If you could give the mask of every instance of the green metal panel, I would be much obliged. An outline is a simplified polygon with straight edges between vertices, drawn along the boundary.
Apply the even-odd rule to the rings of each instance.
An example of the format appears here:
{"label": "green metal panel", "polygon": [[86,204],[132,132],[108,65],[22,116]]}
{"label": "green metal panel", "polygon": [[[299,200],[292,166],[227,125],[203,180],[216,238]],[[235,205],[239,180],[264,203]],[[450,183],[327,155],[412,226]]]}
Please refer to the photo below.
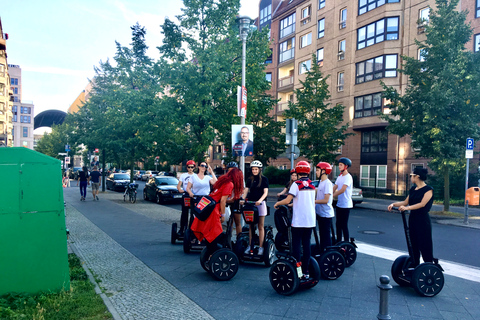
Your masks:
{"label": "green metal panel", "polygon": [[43,291],[56,292],[70,289],[65,219],[64,212],[61,167],[60,161],[37,152],[24,148],[0,148],[0,174],[4,183],[0,189],[0,295],[11,292],[18,292],[35,293]]}

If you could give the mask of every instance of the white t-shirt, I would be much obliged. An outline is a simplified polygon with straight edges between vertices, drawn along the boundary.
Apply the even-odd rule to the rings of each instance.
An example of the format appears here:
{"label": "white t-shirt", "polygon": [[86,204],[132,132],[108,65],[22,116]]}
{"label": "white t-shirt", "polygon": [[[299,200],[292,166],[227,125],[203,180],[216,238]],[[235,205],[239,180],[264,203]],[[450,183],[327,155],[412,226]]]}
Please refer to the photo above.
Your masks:
{"label": "white t-shirt", "polygon": [[210,179],[211,181],[212,177],[208,175],[205,175],[203,179],[200,179],[197,174],[194,174],[190,181],[192,184],[192,188],[191,190],[194,195],[206,195],[210,194]]}
{"label": "white t-shirt", "polygon": [[347,187],[344,193],[340,194],[338,197],[337,203],[337,207],[344,208],[352,208],[353,206],[352,197],[352,193],[353,181],[352,177],[348,172],[348,174],[344,176],[342,175],[338,176],[336,180],[335,185],[337,185],[337,190],[339,190],[344,186],[342,185],[347,185]]}
{"label": "white t-shirt", "polygon": [[180,177],[179,179],[182,183],[182,188],[186,193],[188,183],[192,178],[195,174],[183,173]]}
{"label": "white t-shirt", "polygon": [[294,195],[293,202],[293,206],[292,227],[305,228],[311,228],[316,226],[315,211],[315,187],[310,183],[312,182],[308,179],[303,178],[299,180],[302,184],[301,188],[294,182],[289,190],[289,194]]}
{"label": "white t-shirt", "polygon": [[317,193],[316,200],[321,200],[325,199],[325,195],[328,194],[330,195],[329,200],[327,204],[315,204],[315,210],[317,215],[324,218],[334,218],[334,210],[332,205],[333,201],[333,183],[328,179],[324,179],[326,180],[320,181],[317,189]]}

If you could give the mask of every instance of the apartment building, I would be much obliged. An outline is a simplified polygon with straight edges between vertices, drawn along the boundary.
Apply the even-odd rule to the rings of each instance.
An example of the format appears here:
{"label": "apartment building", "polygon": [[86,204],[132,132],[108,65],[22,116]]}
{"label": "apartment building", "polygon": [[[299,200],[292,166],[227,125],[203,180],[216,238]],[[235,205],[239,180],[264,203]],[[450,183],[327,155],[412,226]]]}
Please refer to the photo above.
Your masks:
{"label": "apartment building", "polygon": [[22,100],[22,74],[21,67],[18,65],[9,64],[8,67],[11,80],[11,88],[13,92],[13,103],[12,107],[13,121],[13,128],[12,132],[13,140],[13,146],[18,147],[26,147],[33,150],[34,146],[34,107],[33,102]]}
{"label": "apartment building", "polygon": [[13,93],[10,87],[10,79],[8,69],[6,47],[8,36],[8,34],[4,33],[0,18],[0,147],[9,147],[13,146],[12,131],[12,114],[11,110],[12,106],[11,98]]}
{"label": "apartment building", "polygon": [[[270,27],[272,58],[267,62],[266,77],[273,84],[269,93],[280,99],[273,116],[283,121],[283,111],[287,109],[289,101],[295,102],[294,90],[301,87],[300,81],[305,80],[305,73],[312,65],[312,54],[321,66],[323,75],[329,75],[330,103],[345,105],[344,121],[349,123],[348,132],[355,134],[346,140],[338,157],[349,157],[353,163],[351,170],[355,185],[365,188],[376,188],[384,192],[403,193],[409,185],[408,174],[416,167],[427,167],[427,159],[416,159],[416,150],[412,149],[410,138],[387,134],[387,122],[379,118],[377,112],[389,112],[381,95],[380,80],[402,92],[406,89],[407,78],[396,70],[402,63],[401,55],[421,58],[413,39],[425,40],[424,28],[419,19],[428,20],[429,6],[435,6],[435,0],[260,0],[259,5],[259,28]],[[468,49],[480,51],[480,0],[461,0],[459,10],[469,10],[467,19],[474,29],[474,35]],[[278,167],[284,167],[290,163],[287,158],[279,158],[272,163]],[[334,176],[339,175],[336,168]]]}

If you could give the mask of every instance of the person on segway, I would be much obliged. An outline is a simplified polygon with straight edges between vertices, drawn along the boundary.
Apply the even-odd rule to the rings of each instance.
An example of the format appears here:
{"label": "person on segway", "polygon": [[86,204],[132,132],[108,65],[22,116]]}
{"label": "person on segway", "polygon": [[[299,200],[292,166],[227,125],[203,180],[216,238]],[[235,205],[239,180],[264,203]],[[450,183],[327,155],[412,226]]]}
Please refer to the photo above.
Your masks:
{"label": "person on segway", "polygon": [[277,193],[277,196],[278,200],[282,200],[285,196],[286,197],[291,186],[298,178],[295,169],[291,169],[290,172],[290,178],[289,182],[285,185],[284,189],[279,193]]}
{"label": "person on segway", "polygon": [[338,197],[336,208],[336,226],[337,242],[341,242],[343,234],[343,240],[348,242],[350,239],[348,227],[348,223],[350,210],[353,206],[352,197],[353,179],[347,170],[351,168],[352,164],[351,159],[341,157],[338,162],[339,169],[341,173],[337,178],[333,188],[333,197]]}
{"label": "person on segway", "polygon": [[[232,197],[227,198],[227,203],[230,207],[231,214],[233,214],[234,223],[235,223],[236,236],[237,236],[242,232],[242,228],[241,217],[239,210],[239,200],[234,200],[233,194]],[[237,162],[232,161],[227,164],[227,173],[234,169],[235,168],[239,168]]]}
{"label": "person on segway", "polygon": [[328,163],[324,162],[319,162],[316,166],[316,176],[320,179],[317,190],[315,204],[315,208],[316,216],[319,228],[320,238],[320,249],[322,253],[326,247],[332,246],[332,240],[330,231],[332,224],[332,220],[334,216],[334,210],[332,205],[333,201],[333,184],[328,178],[328,174],[330,174],[332,170],[332,166]]}
{"label": "person on segway", "polygon": [[179,179],[179,182],[177,186],[177,190],[185,195],[181,205],[181,212],[180,229],[178,235],[179,237],[183,238],[185,230],[188,224],[188,217],[190,206],[190,201],[185,201],[185,197],[189,198],[186,192],[187,190],[188,182],[193,178],[195,166],[196,166],[195,161],[189,160],[186,164],[187,168],[187,172],[182,174]]}
{"label": "person on segway", "polygon": [[[250,165],[252,172],[252,176],[247,180],[243,198],[249,201],[254,201],[257,208],[259,217],[258,226],[259,242],[258,255],[263,255],[263,247],[265,235],[264,225],[265,217],[267,214],[267,210],[266,199],[268,195],[268,191],[269,185],[268,178],[262,175],[262,169],[263,165],[259,160],[254,160]],[[250,228],[249,235],[249,244],[245,250],[244,254],[253,253],[254,250],[252,242],[252,228]]]}
{"label": "person on segway", "polygon": [[[310,241],[313,228],[315,228],[315,188],[308,176],[310,172],[310,166],[308,162],[304,161],[299,161],[295,168],[299,179],[292,184],[289,191],[288,197],[274,204],[275,209],[282,205],[288,205],[293,198],[293,212],[291,225],[292,243],[292,254],[296,261],[301,261],[301,267],[303,275],[301,280],[309,280],[309,265],[311,254],[311,245]],[[302,254],[303,247],[303,256]]]}

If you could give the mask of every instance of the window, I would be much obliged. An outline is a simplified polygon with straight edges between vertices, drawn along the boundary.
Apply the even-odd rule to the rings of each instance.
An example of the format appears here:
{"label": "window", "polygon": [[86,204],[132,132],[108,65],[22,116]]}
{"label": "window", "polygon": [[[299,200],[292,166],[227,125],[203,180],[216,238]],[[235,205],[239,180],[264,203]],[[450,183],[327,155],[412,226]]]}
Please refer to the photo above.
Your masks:
{"label": "window", "polygon": [[397,3],[401,1],[399,0],[359,0],[359,13],[357,14],[361,15],[387,3]]}
{"label": "window", "polygon": [[19,100],[17,96],[14,96],[14,102],[19,102]]}
{"label": "window", "polygon": [[326,0],[319,0],[319,3],[318,8],[321,9],[325,7],[325,4]]}
{"label": "window", "polygon": [[426,50],[424,49],[418,49],[417,53],[418,57],[418,60],[421,61],[425,61]]}
{"label": "window", "polygon": [[17,122],[17,115],[15,115],[17,114],[13,115],[13,122]]}
{"label": "window", "polygon": [[299,74],[302,74],[310,70],[311,66],[311,60],[308,60],[300,62],[299,67]]}
{"label": "window", "polygon": [[397,76],[397,55],[383,55],[364,61],[360,62],[356,64],[356,84],[358,84],[382,78],[395,77]]}
{"label": "window", "polygon": [[385,41],[392,40],[398,40],[399,34],[399,17],[391,17],[379,20],[366,26],[362,27],[357,30],[357,50]]}
{"label": "window", "polygon": [[383,130],[367,131],[362,131],[362,153],[368,153],[387,152],[388,138],[387,132],[384,128]]}
{"label": "window", "polygon": [[11,85],[17,85],[18,87],[18,78],[11,78]]}
{"label": "window", "polygon": [[342,40],[338,42],[338,60],[343,60],[345,58],[346,44],[346,40]]}
{"label": "window", "polygon": [[303,48],[311,44],[312,40],[312,34],[310,33],[307,34],[301,37],[300,47]]}
{"label": "window", "polygon": [[17,112],[18,105],[17,107],[17,105],[13,105],[12,110],[12,111],[15,115]]}
{"label": "window", "polygon": [[360,187],[368,187],[375,188],[375,180],[376,182],[376,188],[386,188],[386,181],[387,165],[360,165],[361,176],[360,183]]}
{"label": "window", "polygon": [[[474,52],[480,52],[480,34],[476,34],[474,37]],[[480,0],[477,0],[479,1],[480,1]]]}
{"label": "window", "polygon": [[271,64],[272,62],[272,55],[271,55],[266,59],[265,64]]}
{"label": "window", "polygon": [[23,137],[28,137],[28,127],[23,127]]}
{"label": "window", "polygon": [[319,66],[323,66],[324,52],[324,48],[321,48],[317,50],[317,62]]}
{"label": "window", "polygon": [[337,91],[340,92],[344,91],[344,72],[339,72],[337,75]]}
{"label": "window", "polygon": [[18,94],[18,87],[14,87],[12,88],[13,90],[13,94]]}
{"label": "window", "polygon": [[364,95],[366,96],[355,97],[355,111],[354,118],[359,118],[373,116],[379,114],[377,113],[382,111],[383,104],[382,93],[373,93],[375,94]]}
{"label": "window", "polygon": [[347,8],[345,8],[340,10],[340,17],[339,28],[341,29],[346,28],[347,14]]}
{"label": "window", "polygon": [[480,16],[480,0],[476,0],[476,18],[479,18]]}
{"label": "window", "polygon": [[293,14],[280,21],[280,38],[282,38],[295,32],[295,13],[293,13]]}
{"label": "window", "polygon": [[307,18],[310,17],[310,12],[311,7],[309,6],[307,7],[302,9],[301,14],[301,18],[302,20]]}
{"label": "window", "polygon": [[318,38],[320,38],[324,37],[325,33],[325,18],[324,18],[318,21]]}
{"label": "window", "polygon": [[428,24],[429,18],[429,13],[430,9],[431,8],[427,7],[422,9],[419,11],[419,25],[421,25]]}
{"label": "window", "polygon": [[260,24],[263,24],[271,20],[271,10],[272,6],[271,4],[261,10],[260,13]]}
{"label": "window", "polygon": [[266,73],[266,80],[269,82],[273,81],[272,80],[272,73]]}
{"label": "window", "polygon": [[1,64],[0,65],[0,73],[2,73],[2,75],[5,71],[5,65]]}
{"label": "window", "polygon": [[294,56],[295,38],[292,38],[284,42],[280,43],[280,48],[279,63],[292,59]]}

